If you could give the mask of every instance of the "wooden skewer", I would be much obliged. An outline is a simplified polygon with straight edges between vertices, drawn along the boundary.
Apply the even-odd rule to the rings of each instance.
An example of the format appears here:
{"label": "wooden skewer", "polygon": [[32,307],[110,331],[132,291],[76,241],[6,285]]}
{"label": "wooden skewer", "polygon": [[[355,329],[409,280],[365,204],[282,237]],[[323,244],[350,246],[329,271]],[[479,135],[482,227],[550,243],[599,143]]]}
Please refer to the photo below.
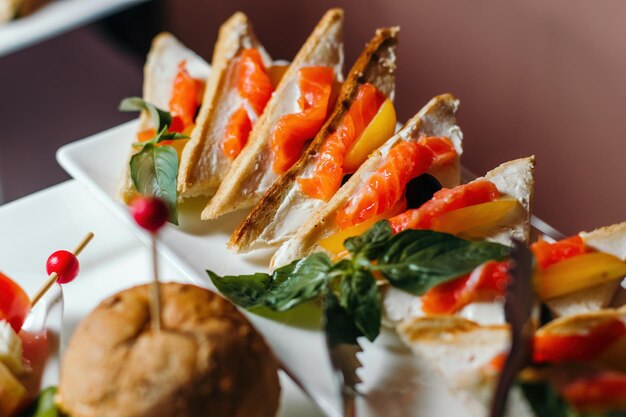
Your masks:
{"label": "wooden skewer", "polygon": [[152,317],[151,324],[154,332],[160,332],[162,327],[161,312],[161,302],[160,285],[158,275],[157,242],[157,238],[156,233],[151,233],[152,260],[153,278],[151,311],[152,309]]}
{"label": "wooden skewer", "polygon": [[[31,301],[31,308],[35,306],[40,300],[43,296],[52,286],[58,279],[58,274],[55,272],[49,275],[47,280],[37,292],[36,292]],[[93,238],[94,234],[90,231],[76,247],[72,252],[76,257],[80,254]]]}

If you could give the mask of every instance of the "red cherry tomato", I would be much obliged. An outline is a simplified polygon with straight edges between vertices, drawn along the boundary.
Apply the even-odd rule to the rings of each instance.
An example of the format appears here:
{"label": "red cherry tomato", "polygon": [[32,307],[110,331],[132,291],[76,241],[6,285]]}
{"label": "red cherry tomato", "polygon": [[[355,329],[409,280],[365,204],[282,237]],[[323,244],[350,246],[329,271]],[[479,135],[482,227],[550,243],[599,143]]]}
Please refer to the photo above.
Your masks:
{"label": "red cherry tomato", "polygon": [[4,320],[8,322],[15,331],[19,332],[31,308],[30,300],[28,296],[21,287],[5,275],[0,272],[0,320]]}
{"label": "red cherry tomato", "polygon": [[51,254],[46,263],[46,270],[49,275],[56,271],[58,278],[57,282],[61,284],[69,283],[75,279],[79,272],[79,262],[76,256],[71,252],[63,250],[59,250]]}
{"label": "red cherry tomato", "polygon": [[156,232],[165,224],[168,218],[168,207],[161,199],[153,197],[139,197],[132,203],[132,215],[136,222],[143,228],[151,232]]}

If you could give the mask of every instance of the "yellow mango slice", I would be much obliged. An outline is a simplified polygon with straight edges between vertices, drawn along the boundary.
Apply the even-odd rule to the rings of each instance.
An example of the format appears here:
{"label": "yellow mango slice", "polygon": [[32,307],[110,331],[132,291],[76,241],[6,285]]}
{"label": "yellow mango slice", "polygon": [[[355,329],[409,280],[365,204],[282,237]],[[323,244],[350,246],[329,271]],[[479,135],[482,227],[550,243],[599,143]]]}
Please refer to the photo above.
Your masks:
{"label": "yellow mango slice", "polygon": [[474,238],[483,237],[492,231],[496,227],[504,224],[509,217],[510,213],[519,205],[516,199],[505,198],[485,203],[478,204],[450,211],[439,216],[432,221],[432,230],[454,234]]}
{"label": "yellow mango slice", "polygon": [[383,103],[374,117],[366,127],[359,137],[356,139],[347,153],[344,160],[344,170],[349,173],[356,171],[359,167],[368,157],[373,152],[377,149],[388,139],[394,134],[396,126],[397,120],[395,109],[391,101],[387,98]]}
{"label": "yellow mango slice", "polygon": [[319,245],[326,250],[334,254],[341,254],[346,251],[346,250],[343,244],[346,239],[363,234],[377,222],[381,220],[389,218],[399,214],[406,210],[406,202],[403,200],[396,204],[388,211],[363,222],[347,228],[340,231],[319,241]]}
{"label": "yellow mango slice", "polygon": [[536,291],[541,299],[545,300],[584,290],[598,285],[623,278],[626,274],[626,263],[614,256],[603,252],[594,252],[573,257],[554,264],[542,270],[536,275],[535,284]]}

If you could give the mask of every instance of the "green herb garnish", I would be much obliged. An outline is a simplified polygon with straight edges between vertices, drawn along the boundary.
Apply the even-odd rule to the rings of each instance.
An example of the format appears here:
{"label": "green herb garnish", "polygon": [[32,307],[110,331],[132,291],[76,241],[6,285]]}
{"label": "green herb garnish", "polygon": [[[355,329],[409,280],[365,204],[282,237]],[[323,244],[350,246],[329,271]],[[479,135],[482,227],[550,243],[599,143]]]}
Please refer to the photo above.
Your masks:
{"label": "green herb garnish", "polygon": [[150,140],[143,142],[134,142],[133,146],[140,149],[130,158],[130,173],[134,186],[140,194],[159,197],[168,205],[169,213],[168,221],[178,226],[177,197],[178,153],[171,145],[157,145],[166,140],[188,139],[188,136],[167,130],[172,120],[170,113],[160,109],[138,97],[131,97],[123,100],[118,108],[122,111],[147,111],[158,133]]}
{"label": "green herb garnish", "polygon": [[129,97],[124,99],[123,99],[118,108],[119,110],[124,112],[147,111],[152,120],[152,124],[157,132],[162,130],[166,126],[170,126],[172,122],[172,117],[170,113],[155,106],[139,97]]}
{"label": "green herb garnish", "polygon": [[211,271],[207,271],[212,281],[220,291],[234,302],[246,308],[262,305],[277,311],[283,311],[300,304],[326,296],[326,317],[333,317],[329,327],[329,338],[339,340],[343,338],[356,341],[356,337],[363,336],[373,341],[380,333],[381,313],[381,296],[373,274],[378,273],[385,277],[391,285],[415,294],[420,295],[437,285],[465,275],[486,261],[505,259],[510,249],[500,244],[489,242],[468,241],[449,234],[426,230],[407,230],[393,236],[389,221],[384,220],[377,223],[361,236],[347,239],[343,244],[352,256],[333,264],[325,253],[316,253],[275,270],[272,274],[259,273],[251,275],[221,277]]}

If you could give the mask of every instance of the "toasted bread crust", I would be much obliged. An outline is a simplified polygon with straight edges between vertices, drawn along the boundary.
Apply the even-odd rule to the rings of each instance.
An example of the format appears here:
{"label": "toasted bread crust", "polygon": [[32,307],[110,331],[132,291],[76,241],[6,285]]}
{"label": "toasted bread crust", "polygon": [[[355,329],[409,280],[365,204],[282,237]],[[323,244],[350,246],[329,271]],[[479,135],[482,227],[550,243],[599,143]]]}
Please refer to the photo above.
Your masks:
{"label": "toasted bread crust", "polygon": [[[271,164],[267,161],[270,150],[268,141],[275,122],[278,107],[285,98],[290,82],[297,79],[299,69],[305,65],[322,65],[334,58],[330,53],[342,48],[341,30],[343,23],[343,11],[339,9],[331,9],[324,15],[298,53],[289,67],[265,108],[264,112],[254,125],[246,145],[233,163],[228,173],[212,199],[201,213],[202,220],[214,219],[222,215],[240,208],[249,207],[256,203],[266,190],[259,187],[263,174],[268,170],[272,170]],[[248,186],[250,193],[244,193],[244,185]],[[340,65],[342,62],[342,53],[340,52]],[[335,45],[331,49],[326,45]]]}
{"label": "toasted bread crust", "polygon": [[236,12],[220,27],[218,39],[215,46],[212,61],[212,70],[208,80],[202,104],[191,139],[183,151],[178,177],[178,191],[181,198],[203,195],[212,195],[223,179],[231,163],[215,164],[210,155],[214,153],[226,160],[219,150],[214,149],[218,144],[212,134],[218,120],[228,116],[221,113],[219,104],[226,95],[230,87],[228,83],[231,66],[238,55],[244,48],[253,47],[257,48],[268,65],[272,62],[267,54],[262,48],[253,31],[251,23],[245,14],[241,12]]}
{"label": "toasted bread crust", "polygon": [[534,183],[535,155],[528,157],[515,159],[502,164],[485,174],[485,176],[477,179],[494,180],[503,197],[511,197],[518,200],[519,206],[514,214],[512,219],[507,225],[500,230],[494,230],[492,240],[505,244],[511,244],[511,239],[514,238],[522,241],[527,244],[530,242],[530,222],[534,197]]}
{"label": "toasted bread crust", "polygon": [[[307,149],[296,163],[282,176],[274,183],[234,232],[227,246],[236,253],[249,251],[251,245],[273,220],[278,208],[285,199],[290,190],[297,185],[296,178],[300,177],[308,167],[316,163],[315,156],[321,148],[329,136],[335,131],[349,109],[357,94],[360,85],[367,83],[372,84],[389,98],[393,98],[395,87],[395,50],[397,46],[397,36],[399,29],[395,27],[378,29],[374,37],[366,46],[350,71],[342,87],[332,113]],[[254,247],[269,247],[270,245],[258,244]]]}
{"label": "toasted bread crust", "polygon": [[335,230],[333,222],[335,214],[357,191],[366,175],[376,170],[384,159],[383,152],[387,151],[396,144],[404,140],[418,140],[421,135],[438,135],[445,124],[456,125],[455,113],[460,102],[452,94],[444,94],[434,98],[406,123],[403,127],[366,161],[361,166],[324,207],[303,225],[295,236],[283,244],[272,258],[271,267],[278,267],[306,255],[315,249],[319,240],[331,234]]}
{"label": "toasted bread crust", "polygon": [[553,320],[536,331],[537,336],[556,335],[565,335],[579,333],[586,333],[598,324],[611,320],[621,320],[626,322],[626,309],[623,307],[619,309],[607,309],[564,317]]}

